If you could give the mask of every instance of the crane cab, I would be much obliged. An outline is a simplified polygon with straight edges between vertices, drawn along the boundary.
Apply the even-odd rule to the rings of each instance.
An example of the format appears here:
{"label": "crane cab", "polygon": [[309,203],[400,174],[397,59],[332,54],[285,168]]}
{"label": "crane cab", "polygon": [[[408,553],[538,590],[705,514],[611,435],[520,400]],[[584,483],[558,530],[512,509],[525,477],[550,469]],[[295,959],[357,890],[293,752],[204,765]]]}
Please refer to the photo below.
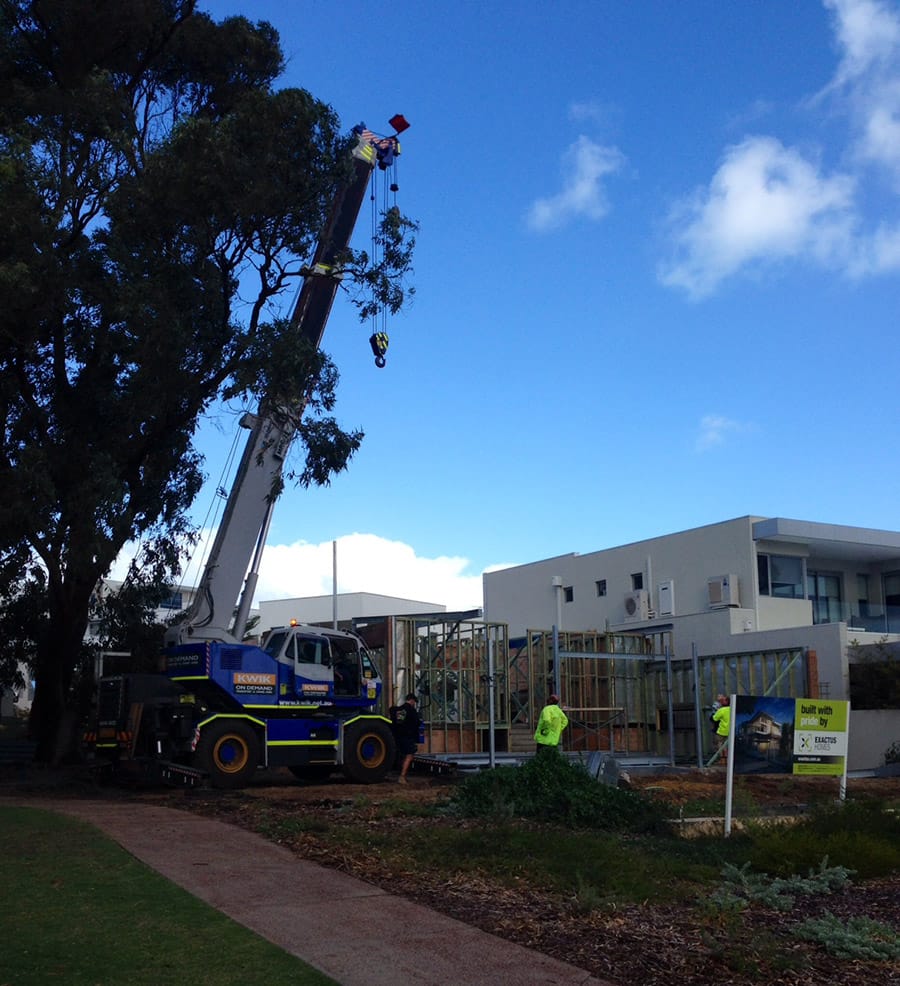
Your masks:
{"label": "crane cab", "polygon": [[262,650],[279,665],[279,678],[287,687],[282,686],[280,698],[286,702],[307,701],[314,704],[354,705],[375,703],[381,690],[381,680],[373,661],[361,640],[353,634],[298,624],[270,629],[265,639]]}

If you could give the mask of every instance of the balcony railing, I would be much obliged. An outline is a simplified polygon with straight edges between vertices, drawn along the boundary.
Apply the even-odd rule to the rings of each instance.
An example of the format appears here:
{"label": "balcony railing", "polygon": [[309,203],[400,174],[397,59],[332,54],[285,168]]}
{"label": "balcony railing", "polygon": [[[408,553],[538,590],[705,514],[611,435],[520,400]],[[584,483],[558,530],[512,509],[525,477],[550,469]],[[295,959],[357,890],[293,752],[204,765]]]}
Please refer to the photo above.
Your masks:
{"label": "balcony railing", "polygon": [[842,603],[835,600],[819,599],[811,599],[814,624],[846,622],[849,628],[874,633],[900,633],[900,606],[885,606],[878,604]]}

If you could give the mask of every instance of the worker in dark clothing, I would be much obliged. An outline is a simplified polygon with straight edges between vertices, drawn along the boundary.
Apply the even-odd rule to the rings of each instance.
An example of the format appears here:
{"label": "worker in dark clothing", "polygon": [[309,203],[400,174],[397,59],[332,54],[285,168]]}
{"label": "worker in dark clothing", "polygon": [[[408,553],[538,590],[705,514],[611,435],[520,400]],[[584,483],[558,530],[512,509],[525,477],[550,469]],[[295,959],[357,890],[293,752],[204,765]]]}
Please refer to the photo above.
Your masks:
{"label": "worker in dark clothing", "polygon": [[392,720],[394,733],[398,754],[401,759],[401,765],[399,783],[406,784],[406,775],[416,752],[420,729],[420,718],[417,708],[417,699],[415,693],[408,693],[406,697],[404,703],[392,710]]}

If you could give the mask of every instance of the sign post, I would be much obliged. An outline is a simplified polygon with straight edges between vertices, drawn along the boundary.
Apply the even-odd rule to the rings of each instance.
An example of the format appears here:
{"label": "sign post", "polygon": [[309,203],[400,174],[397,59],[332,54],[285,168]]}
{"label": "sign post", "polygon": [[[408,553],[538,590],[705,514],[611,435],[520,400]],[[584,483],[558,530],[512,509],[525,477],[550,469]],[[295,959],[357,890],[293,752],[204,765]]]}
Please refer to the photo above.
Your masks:
{"label": "sign post", "polygon": [[727,838],[731,834],[732,820],[733,782],[734,772],[734,746],[737,696],[733,694],[729,697],[730,707],[729,732],[727,743],[726,794],[725,820],[724,824],[725,828],[724,833]]}

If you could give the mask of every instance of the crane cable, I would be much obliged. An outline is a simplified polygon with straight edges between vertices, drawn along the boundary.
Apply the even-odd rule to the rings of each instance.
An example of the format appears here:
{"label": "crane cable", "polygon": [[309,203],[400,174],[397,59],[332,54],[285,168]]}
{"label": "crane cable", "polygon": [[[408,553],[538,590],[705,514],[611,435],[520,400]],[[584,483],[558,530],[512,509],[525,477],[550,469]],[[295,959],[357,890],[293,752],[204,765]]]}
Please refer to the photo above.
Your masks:
{"label": "crane cable", "polygon": [[188,560],[183,578],[183,584],[190,585],[188,577],[196,561],[198,565],[198,581],[205,569],[207,560],[211,551],[218,524],[219,512],[227,503],[230,476],[238,455],[239,436],[241,432],[241,428],[235,428],[230,449],[221,471],[220,480],[213,494],[206,514],[199,530],[209,530],[210,535],[202,546],[199,559],[193,553]]}
{"label": "crane cable", "polygon": [[[386,304],[378,303],[376,284],[372,284],[373,305],[372,316],[372,334],[369,340],[376,364],[380,369],[386,365],[385,356],[389,343],[387,328],[388,313]],[[380,234],[377,196],[377,170],[372,170],[370,199],[371,207],[371,266],[375,268],[384,261],[383,238]],[[396,209],[396,194],[399,189],[397,178],[397,157],[395,156],[391,164],[391,182],[385,182],[383,191],[382,216],[386,218],[391,207],[389,195],[393,195],[393,208]]]}

